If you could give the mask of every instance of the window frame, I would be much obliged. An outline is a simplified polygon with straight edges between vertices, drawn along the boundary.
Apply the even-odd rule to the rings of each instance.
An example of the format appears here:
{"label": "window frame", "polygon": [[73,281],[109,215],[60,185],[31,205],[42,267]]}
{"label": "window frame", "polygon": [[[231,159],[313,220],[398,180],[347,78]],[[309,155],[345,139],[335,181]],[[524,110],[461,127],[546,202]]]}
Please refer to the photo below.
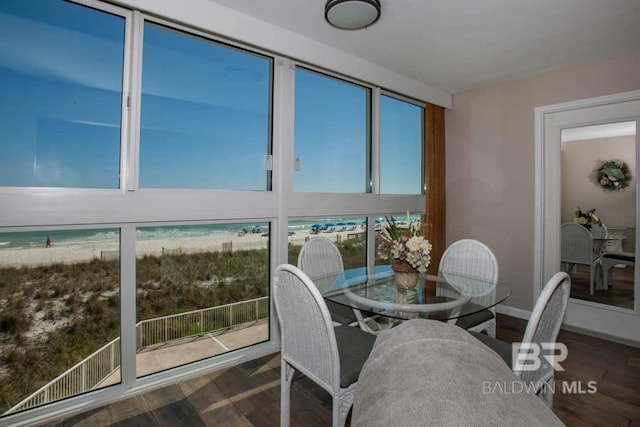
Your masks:
{"label": "window frame", "polygon": [[[414,105],[420,108],[422,112],[421,117],[421,133],[422,137],[420,157],[421,161],[421,182],[420,186],[421,190],[421,195],[425,195],[427,186],[426,177],[427,177],[426,173],[428,166],[426,159],[427,146],[426,123],[426,109],[425,102],[421,102],[415,99],[385,90],[381,90],[378,99],[382,96],[384,96]],[[377,177],[380,178],[380,167],[379,165]],[[380,184],[378,180],[378,190]],[[407,195],[410,196],[418,196],[416,195]]]}
{"label": "window frame", "polygon": [[[237,43],[215,37],[211,34],[189,27],[151,16],[143,15],[143,21],[140,27],[141,35],[139,39],[140,51],[138,57],[138,69],[142,70],[144,35],[144,30],[147,24],[163,30],[176,33],[183,36],[192,37],[201,41],[210,43],[220,48],[225,48],[251,56],[258,57],[269,62],[269,70],[268,97],[267,144],[265,148],[265,155],[273,156],[273,122],[275,67],[276,56],[256,49],[252,49]],[[140,187],[140,116],[143,110],[139,106],[136,111],[137,119],[135,147],[135,161],[130,165],[134,168],[131,172],[133,178],[133,182],[128,191],[140,190],[215,191],[252,192],[263,191],[268,192],[272,191],[273,169],[265,169],[266,175],[264,189],[241,190],[221,188],[188,188]],[[138,72],[136,86],[140,89],[134,91],[138,105],[142,105],[142,73]]]}
{"label": "window frame", "polygon": [[[305,64],[291,60],[290,63],[294,70],[293,77],[294,88],[296,83],[295,73],[298,69],[318,76],[345,84],[364,89],[366,98],[366,106],[365,117],[366,121],[365,138],[365,157],[363,160],[365,163],[365,191],[356,193],[343,193],[304,191],[294,191],[298,193],[346,194],[367,194],[372,193],[372,161],[371,148],[373,144],[372,139],[372,128],[373,104],[374,94],[376,87],[353,78],[343,76]],[[293,103],[294,129],[295,127],[295,98]],[[293,140],[294,156],[295,154],[295,140]],[[295,182],[296,177],[294,172],[293,181]],[[306,159],[302,159],[304,164]],[[293,159],[296,161],[297,157]]]}
{"label": "window frame", "polygon": [[[136,227],[150,225],[250,221],[271,222],[270,272],[287,259],[287,233],[289,220],[301,217],[356,216],[366,217],[370,225],[367,229],[367,265],[373,270],[375,253],[373,220],[386,212],[400,212],[425,213],[426,195],[379,195],[379,94],[405,100],[410,99],[375,85],[297,60],[216,35],[210,31],[183,24],[193,19],[178,13],[173,20],[95,0],[71,0],[76,3],[124,17],[126,21],[122,99],[120,189],[91,189],[32,187],[0,187],[0,232],[19,231],[32,231],[37,229],[111,227],[120,229],[121,248],[120,263],[121,296],[122,382],[117,385],[42,406],[0,419],[24,424],[68,416],[145,392],[162,386],[181,381],[278,351],[279,343],[277,320],[272,303],[269,321],[270,341],[235,352],[136,379],[135,364],[135,277],[135,259]],[[206,38],[217,43],[272,58],[270,149],[273,159],[271,191],[197,190],[138,188],[141,71],[143,30],[145,22],[151,22]],[[293,192],[294,161],[293,142],[295,78],[294,71],[296,65],[370,89],[369,136],[367,173],[370,181],[366,194]],[[424,102],[410,100],[424,109]],[[423,159],[426,141],[423,127]]]}

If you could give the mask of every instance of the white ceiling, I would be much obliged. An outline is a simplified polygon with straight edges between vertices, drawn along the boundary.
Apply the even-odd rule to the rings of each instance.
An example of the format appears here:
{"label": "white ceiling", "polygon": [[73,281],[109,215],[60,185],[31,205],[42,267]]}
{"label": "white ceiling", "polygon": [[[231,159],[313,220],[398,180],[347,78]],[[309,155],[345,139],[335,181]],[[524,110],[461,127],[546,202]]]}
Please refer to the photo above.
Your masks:
{"label": "white ceiling", "polygon": [[356,55],[424,83],[450,93],[456,93],[543,72],[610,58],[640,50],[640,0],[382,0],[382,15],[379,21],[369,28],[356,31],[343,31],[330,26],[324,20],[324,0],[209,0],[221,5],[300,34],[306,37]]}
{"label": "white ceiling", "polygon": [[563,129],[561,131],[561,140],[563,144],[567,142],[582,141],[590,139],[606,138],[635,135],[636,133],[636,121],[628,121],[626,122],[610,123]]}

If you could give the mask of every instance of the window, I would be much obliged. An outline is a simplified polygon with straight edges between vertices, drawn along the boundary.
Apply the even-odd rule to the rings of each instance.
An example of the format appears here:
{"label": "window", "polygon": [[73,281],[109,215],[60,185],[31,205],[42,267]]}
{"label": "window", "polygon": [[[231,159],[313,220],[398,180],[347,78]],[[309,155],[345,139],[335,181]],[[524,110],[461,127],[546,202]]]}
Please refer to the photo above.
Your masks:
{"label": "window", "polygon": [[310,239],[318,237],[325,237],[335,243],[342,257],[345,270],[364,268],[366,264],[366,217],[339,217],[335,218],[317,218],[291,219],[288,226],[289,244],[288,263],[297,265],[298,256],[303,245]]}
{"label": "window", "polygon": [[269,296],[269,224],[226,223],[137,228],[136,267],[137,280],[136,370],[139,377],[199,360],[268,340]]}
{"label": "window", "polygon": [[369,140],[370,90],[360,86],[296,67],[295,76],[295,101],[294,152],[299,161],[299,169],[294,176],[294,191],[305,192],[364,193],[369,192]]}
{"label": "window", "polygon": [[[24,399],[31,402],[18,413],[1,413],[2,421],[19,423],[92,408],[119,393],[140,393],[175,380],[176,375],[204,372],[278,350],[276,317],[270,314],[270,269],[288,260],[295,265],[302,243],[320,235],[332,239],[340,251],[345,269],[354,274],[375,264],[374,226],[382,211],[421,212],[425,207],[420,166],[422,134],[420,108],[390,96],[380,100],[382,117],[371,116],[381,89],[301,68],[285,56],[275,59],[187,26],[106,2],[50,0],[0,1],[0,28],[11,36],[0,40],[0,128],[0,259],[0,347],[10,340],[13,351],[0,348],[0,366],[37,345],[0,391],[7,411]],[[274,154],[300,158],[297,172],[280,158],[273,158],[275,186],[264,155]],[[66,376],[87,359],[99,361],[89,374]],[[70,379],[61,395],[46,385],[60,375]],[[193,345],[181,353],[190,358],[171,361],[165,356],[187,342]],[[41,355],[44,342],[53,354],[45,364],[31,358]],[[399,165],[392,155],[397,151],[411,160]],[[372,145],[379,124],[383,147]],[[44,386],[47,398],[28,397]],[[377,260],[376,271],[390,268]],[[228,340],[231,334],[243,334],[236,340]]]}
{"label": "window", "polygon": [[242,190],[269,190],[269,176],[263,165],[265,155],[270,154],[271,60],[269,59],[147,23],[144,33],[140,143],[140,187],[153,188],[223,189]]}
{"label": "window", "polygon": [[0,109],[0,186],[102,188],[118,188],[120,184],[120,136],[123,62],[124,18],[66,2],[41,0],[25,2],[18,0],[0,1],[0,17],[4,34],[12,34],[0,38],[0,92],[2,96]]}
{"label": "window", "polygon": [[0,350],[0,363],[3,367],[2,386],[0,390],[0,413],[19,411],[107,386],[120,383],[120,314],[119,229],[61,229],[24,232],[0,233]]}
{"label": "window", "polygon": [[424,108],[389,96],[381,95],[380,100],[380,194],[396,194],[417,195],[422,194],[424,170],[423,127]]}

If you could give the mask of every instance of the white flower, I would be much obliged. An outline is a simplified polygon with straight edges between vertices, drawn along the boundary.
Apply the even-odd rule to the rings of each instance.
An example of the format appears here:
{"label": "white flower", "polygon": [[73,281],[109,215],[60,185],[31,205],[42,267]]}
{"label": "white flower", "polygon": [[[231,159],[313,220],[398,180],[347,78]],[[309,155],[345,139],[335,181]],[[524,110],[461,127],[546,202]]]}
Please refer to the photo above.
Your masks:
{"label": "white flower", "polygon": [[406,242],[406,246],[409,251],[416,251],[421,250],[422,244],[424,240],[422,237],[418,236],[413,236]]}
{"label": "white flower", "polygon": [[430,254],[432,247],[431,243],[421,235],[423,230],[415,224],[411,224],[408,230],[403,230],[396,228],[394,224],[387,223],[376,238],[378,253],[382,259],[387,259],[391,258],[392,262],[406,262],[413,268],[419,272],[425,273],[430,263]]}

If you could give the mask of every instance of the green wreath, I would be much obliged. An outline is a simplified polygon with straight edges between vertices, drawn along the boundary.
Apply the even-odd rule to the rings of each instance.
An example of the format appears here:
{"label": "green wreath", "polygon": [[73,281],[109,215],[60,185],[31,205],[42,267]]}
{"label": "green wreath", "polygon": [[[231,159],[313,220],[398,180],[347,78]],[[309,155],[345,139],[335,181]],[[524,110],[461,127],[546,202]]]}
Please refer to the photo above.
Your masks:
{"label": "green wreath", "polygon": [[604,190],[613,191],[617,191],[622,190],[629,186],[631,181],[632,177],[629,167],[625,162],[618,160],[608,160],[610,161],[605,161],[597,168],[596,175],[597,182]]}

